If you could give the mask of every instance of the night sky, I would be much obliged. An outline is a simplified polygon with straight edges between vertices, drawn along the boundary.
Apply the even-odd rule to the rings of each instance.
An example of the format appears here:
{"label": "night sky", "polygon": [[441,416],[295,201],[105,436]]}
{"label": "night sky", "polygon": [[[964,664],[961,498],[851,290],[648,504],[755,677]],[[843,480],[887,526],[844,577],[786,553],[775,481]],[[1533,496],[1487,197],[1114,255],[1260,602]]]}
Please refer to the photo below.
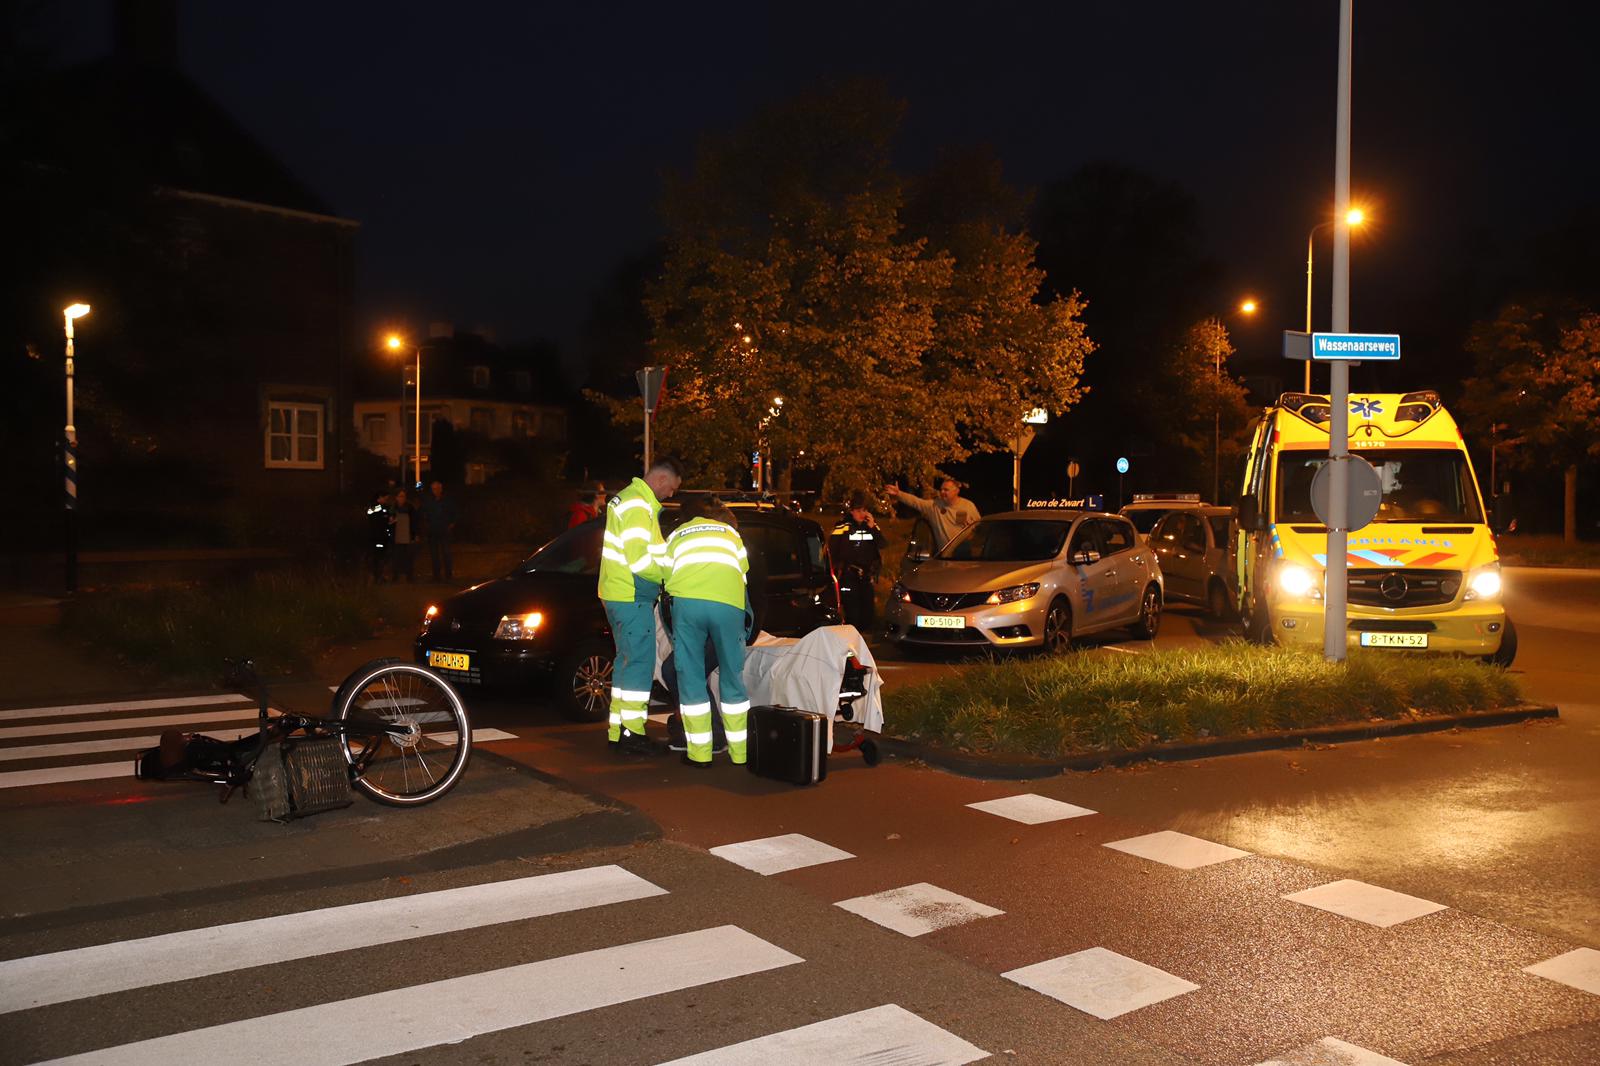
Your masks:
{"label": "night sky", "polygon": [[[500,341],[552,336],[570,353],[590,300],[614,266],[655,239],[661,170],[686,164],[701,133],[726,128],[762,104],[843,76],[876,77],[909,104],[899,161],[914,170],[947,146],[991,145],[1014,184],[1032,189],[1093,160],[1115,160],[1180,183],[1199,199],[1208,244],[1233,288],[1263,297],[1267,314],[1235,336],[1244,354],[1275,351],[1277,330],[1301,325],[1306,231],[1332,208],[1337,3],[1333,0],[1194,3],[736,5],[449,3],[189,3],[180,4],[181,66],[339,214],[361,221],[361,310],[364,322],[445,320],[493,330]],[[1406,332],[1411,310],[1472,247],[1512,246],[1600,198],[1593,57],[1595,18],[1576,3],[1363,2],[1355,12],[1354,186],[1376,221],[1353,252],[1353,326]],[[109,5],[79,4],[57,19],[67,58],[89,58],[109,47]],[[1325,282],[1332,253],[1319,243],[1318,279]],[[1318,317],[1326,327],[1327,291],[1319,284]]]}

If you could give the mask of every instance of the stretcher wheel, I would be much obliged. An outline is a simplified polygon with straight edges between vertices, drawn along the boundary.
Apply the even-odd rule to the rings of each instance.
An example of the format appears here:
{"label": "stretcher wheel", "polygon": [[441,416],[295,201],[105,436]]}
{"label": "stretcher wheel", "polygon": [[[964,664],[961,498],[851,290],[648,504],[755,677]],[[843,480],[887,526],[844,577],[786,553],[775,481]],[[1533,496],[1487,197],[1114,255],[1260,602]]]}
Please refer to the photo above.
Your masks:
{"label": "stretcher wheel", "polygon": [[863,740],[860,745],[860,749],[867,766],[874,767],[880,762],[881,754],[875,742],[871,740]]}

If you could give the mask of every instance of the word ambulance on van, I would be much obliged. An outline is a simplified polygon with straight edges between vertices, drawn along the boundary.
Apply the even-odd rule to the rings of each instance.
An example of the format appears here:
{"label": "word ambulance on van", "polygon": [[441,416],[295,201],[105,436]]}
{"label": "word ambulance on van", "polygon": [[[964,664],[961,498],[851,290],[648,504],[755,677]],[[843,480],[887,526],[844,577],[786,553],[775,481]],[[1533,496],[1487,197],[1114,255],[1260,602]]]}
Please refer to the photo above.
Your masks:
{"label": "word ambulance on van", "polygon": [[[1515,654],[1517,635],[1502,603],[1500,562],[1470,459],[1457,425],[1433,390],[1404,393],[1352,393],[1349,398],[1349,451],[1374,465],[1382,481],[1382,503],[1373,522],[1348,534],[1348,648],[1376,647],[1474,655],[1508,666]],[[1322,647],[1327,531],[1312,509],[1311,483],[1318,470],[1329,461],[1330,397],[1288,392],[1253,425],[1234,540],[1234,576],[1241,615],[1253,640]]]}

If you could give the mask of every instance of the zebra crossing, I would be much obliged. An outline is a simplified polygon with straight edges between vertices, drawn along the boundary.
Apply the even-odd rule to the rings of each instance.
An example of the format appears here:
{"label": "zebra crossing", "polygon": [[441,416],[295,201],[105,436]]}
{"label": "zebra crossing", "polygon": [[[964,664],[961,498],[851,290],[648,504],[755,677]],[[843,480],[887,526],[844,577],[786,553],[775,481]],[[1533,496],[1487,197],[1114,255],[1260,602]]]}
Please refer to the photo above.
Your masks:
{"label": "zebra crossing", "polygon": [[[254,699],[236,692],[4,709],[0,711],[0,785],[0,790],[43,785],[131,778],[136,754],[160,743],[160,731],[176,730],[228,741],[254,732],[259,710]],[[516,735],[499,729],[473,729],[474,744],[514,739]]]}
{"label": "zebra crossing", "polygon": [[[713,920],[702,927],[395,987],[347,998],[332,997],[290,1010],[252,1015],[248,1001],[238,1006],[242,1017],[61,1055],[15,1061],[113,1066],[235,1060],[248,1047],[249,1061],[267,1066],[343,1066],[396,1055],[419,1055],[436,1048],[672,993],[808,965],[801,955],[739,926]],[[614,863],[488,882],[131,939],[0,961],[0,1034],[23,1032],[30,1012],[95,998],[93,1011],[116,1014],[121,996],[202,977],[251,969],[262,985],[275,982],[271,967],[354,955],[379,944],[503,927],[502,940],[518,941],[515,923],[567,915],[668,895],[669,891]],[[892,1062],[916,1066],[959,1066],[988,1058],[991,1053],[891,1001],[670,1060],[674,1066],[730,1066],[741,1063]],[[182,997],[163,998],[163,1023],[185,1017]],[[517,1038],[518,1047],[542,1049],[548,1039],[535,1027]],[[536,950],[540,937],[532,930],[520,940]]]}

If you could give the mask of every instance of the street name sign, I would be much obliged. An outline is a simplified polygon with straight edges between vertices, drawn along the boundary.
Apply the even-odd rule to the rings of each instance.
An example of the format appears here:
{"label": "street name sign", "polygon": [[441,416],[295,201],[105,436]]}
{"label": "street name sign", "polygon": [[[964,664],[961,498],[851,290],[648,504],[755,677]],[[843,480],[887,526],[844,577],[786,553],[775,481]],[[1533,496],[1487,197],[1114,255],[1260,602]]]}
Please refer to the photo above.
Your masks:
{"label": "street name sign", "polygon": [[1400,357],[1400,338],[1398,334],[1332,333],[1311,333],[1311,357],[1313,361],[1353,360],[1358,361],[1398,361]]}

